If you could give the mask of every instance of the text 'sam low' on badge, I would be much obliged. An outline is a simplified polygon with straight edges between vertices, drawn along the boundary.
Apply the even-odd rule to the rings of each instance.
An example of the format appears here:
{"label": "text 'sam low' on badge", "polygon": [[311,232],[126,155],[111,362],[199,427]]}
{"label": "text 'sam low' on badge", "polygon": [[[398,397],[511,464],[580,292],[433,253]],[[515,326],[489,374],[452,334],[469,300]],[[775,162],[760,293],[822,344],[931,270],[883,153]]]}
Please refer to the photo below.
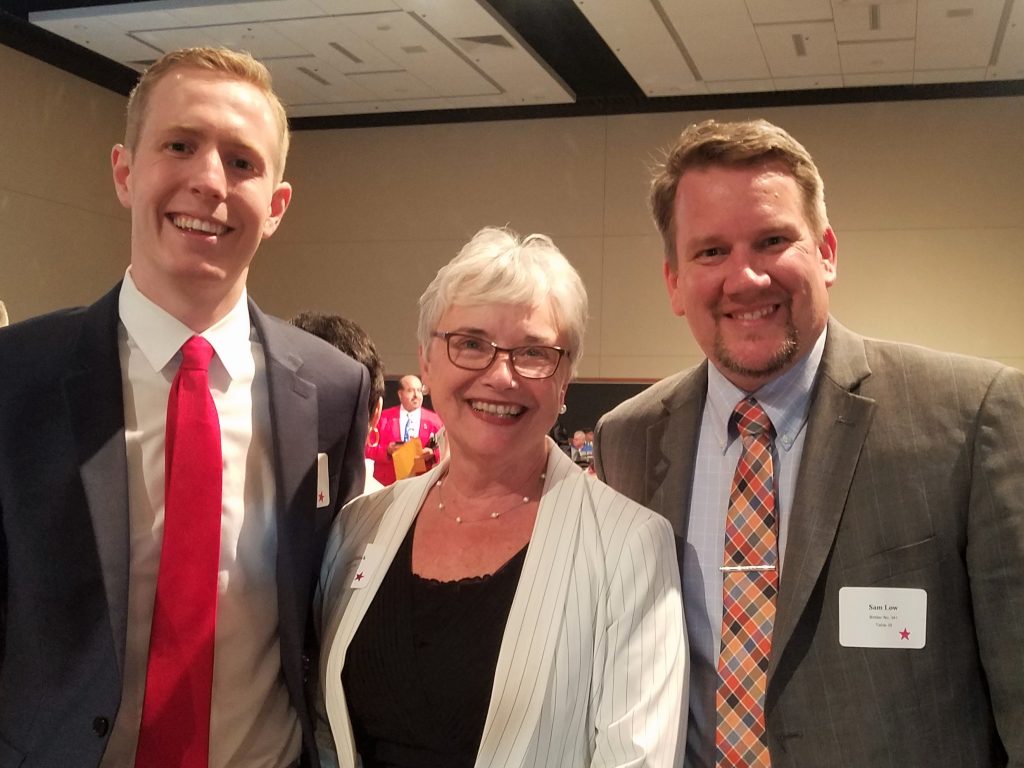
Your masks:
{"label": "text 'sam low' on badge", "polygon": [[924,589],[911,588],[856,587],[842,587],[839,592],[839,643],[845,647],[906,649],[922,649],[926,642],[927,608],[927,594]]}

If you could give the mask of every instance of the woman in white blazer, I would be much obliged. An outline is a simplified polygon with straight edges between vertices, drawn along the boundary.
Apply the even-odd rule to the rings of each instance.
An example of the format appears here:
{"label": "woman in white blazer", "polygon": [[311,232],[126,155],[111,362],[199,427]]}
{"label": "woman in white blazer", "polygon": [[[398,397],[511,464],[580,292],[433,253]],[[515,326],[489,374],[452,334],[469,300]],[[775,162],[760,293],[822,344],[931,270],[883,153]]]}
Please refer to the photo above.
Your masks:
{"label": "woman in white blazer", "polygon": [[338,517],[325,556],[317,605],[322,644],[318,740],[323,764],[363,768],[657,766],[681,765],[688,663],[673,534],[667,522],[581,471],[546,435],[556,419],[579,358],[586,319],[586,295],[580,277],[548,238],[534,235],[522,241],[504,230],[484,229],[440,272],[420,299],[419,341],[422,378],[446,427],[451,455],[432,471],[351,502]]}

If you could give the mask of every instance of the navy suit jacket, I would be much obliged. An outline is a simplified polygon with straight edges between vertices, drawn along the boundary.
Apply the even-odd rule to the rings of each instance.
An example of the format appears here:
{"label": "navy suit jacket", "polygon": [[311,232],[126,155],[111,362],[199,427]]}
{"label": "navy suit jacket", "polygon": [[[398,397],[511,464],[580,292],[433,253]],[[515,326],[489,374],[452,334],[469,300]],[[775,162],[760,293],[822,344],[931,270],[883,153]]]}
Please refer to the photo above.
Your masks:
{"label": "navy suit jacket", "polygon": [[[129,505],[122,390],[118,348],[118,286],[92,306],[38,317],[0,331],[0,730],[0,767],[49,768],[98,764],[120,704],[126,638],[129,571]],[[279,630],[283,675],[303,731],[303,762],[315,765],[316,757],[306,681],[317,667],[310,621],[311,600],[331,522],[341,505],[362,490],[364,474],[363,448],[367,425],[368,374],[364,368],[320,340],[263,313],[250,300],[250,315],[264,348],[273,440],[276,503]],[[317,509],[317,453],[328,454],[331,505]]]}

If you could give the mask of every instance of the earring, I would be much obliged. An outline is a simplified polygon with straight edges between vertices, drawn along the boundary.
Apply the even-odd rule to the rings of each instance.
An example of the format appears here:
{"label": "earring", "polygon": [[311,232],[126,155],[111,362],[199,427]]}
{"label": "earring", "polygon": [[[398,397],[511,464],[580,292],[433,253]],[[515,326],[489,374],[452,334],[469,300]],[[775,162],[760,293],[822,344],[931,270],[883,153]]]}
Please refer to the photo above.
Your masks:
{"label": "earring", "polygon": [[565,403],[562,403],[561,408],[560,406],[559,413],[560,415],[564,415],[567,411],[567,407]]}
{"label": "earring", "polygon": [[[370,431],[368,435],[366,444],[370,448],[374,448],[378,446],[380,441],[380,433],[378,428],[375,425]],[[373,442],[370,442],[370,437],[373,436]]]}

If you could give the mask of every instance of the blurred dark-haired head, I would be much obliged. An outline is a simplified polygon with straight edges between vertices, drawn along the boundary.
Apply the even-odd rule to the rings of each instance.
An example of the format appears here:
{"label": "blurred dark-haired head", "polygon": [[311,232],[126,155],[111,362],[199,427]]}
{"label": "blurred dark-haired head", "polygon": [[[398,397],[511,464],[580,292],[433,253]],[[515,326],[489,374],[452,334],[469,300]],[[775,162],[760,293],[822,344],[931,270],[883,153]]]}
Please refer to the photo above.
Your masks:
{"label": "blurred dark-haired head", "polygon": [[291,319],[292,324],[326,341],[367,368],[370,376],[370,387],[368,408],[371,419],[371,427],[375,426],[381,405],[384,392],[384,370],[382,361],[371,338],[358,324],[351,320],[337,315],[329,315],[312,312],[303,312]]}

